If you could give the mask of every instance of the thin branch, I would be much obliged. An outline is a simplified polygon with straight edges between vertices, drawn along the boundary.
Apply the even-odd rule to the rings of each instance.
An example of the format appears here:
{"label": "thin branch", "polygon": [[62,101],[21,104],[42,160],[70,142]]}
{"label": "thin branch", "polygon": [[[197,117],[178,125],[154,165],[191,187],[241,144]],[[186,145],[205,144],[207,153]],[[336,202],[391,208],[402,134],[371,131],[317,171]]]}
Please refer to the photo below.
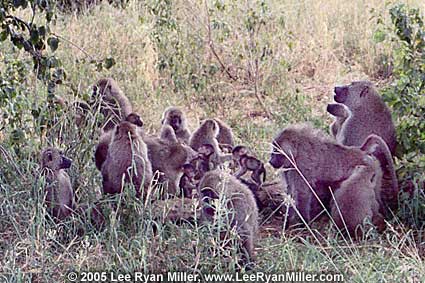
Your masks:
{"label": "thin branch", "polygon": [[62,36],[58,35],[55,33],[50,33],[54,36],[64,41],[73,46],[83,53],[85,55],[91,59],[93,60],[97,60],[95,58],[82,48],[76,44],[71,41],[67,39]]}

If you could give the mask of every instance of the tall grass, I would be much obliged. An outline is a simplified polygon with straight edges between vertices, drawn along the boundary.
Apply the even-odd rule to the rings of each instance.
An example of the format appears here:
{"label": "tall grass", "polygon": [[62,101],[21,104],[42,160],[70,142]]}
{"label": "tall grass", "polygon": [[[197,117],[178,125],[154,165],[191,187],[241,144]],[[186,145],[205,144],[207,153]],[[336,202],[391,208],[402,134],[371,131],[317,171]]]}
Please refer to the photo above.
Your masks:
{"label": "tall grass", "polygon": [[[190,128],[194,129],[203,117],[216,116],[228,122],[237,134],[237,142],[249,145],[263,160],[267,160],[271,140],[275,132],[291,122],[310,121],[325,129],[329,121],[325,111],[333,85],[360,79],[370,79],[381,85],[389,79],[384,61],[391,55],[391,44],[375,43],[376,15],[387,15],[388,8],[383,1],[306,0],[302,1],[211,1],[179,1],[168,6],[163,1],[130,1],[125,10],[104,3],[81,13],[59,15],[53,33],[62,36],[58,56],[62,59],[70,84],[59,87],[58,94],[70,100],[81,99],[90,94],[92,83],[103,76],[110,76],[117,80],[142,116],[148,132],[153,133],[159,129],[161,112],[169,105],[179,105],[188,112]],[[42,183],[39,178],[38,153],[41,147],[50,144],[64,148],[75,163],[69,172],[79,202],[92,203],[101,198],[101,179],[92,159],[98,133],[95,128],[96,116],[83,130],[75,127],[70,106],[48,133],[27,133],[25,144],[18,153],[3,140],[0,154],[0,282],[63,282],[68,271],[106,270],[125,272],[139,271],[150,273],[185,270],[194,273],[222,273],[240,270],[234,246],[222,247],[215,229],[196,222],[178,225],[155,218],[151,210],[128,195],[122,195],[123,206],[119,213],[108,210],[107,228],[100,233],[76,218],[58,226],[45,217],[45,207],[40,203]],[[283,220],[275,219],[262,225],[256,249],[257,257],[253,271],[280,272],[299,270],[313,272],[336,272],[344,274],[346,282],[420,282],[425,280],[423,231],[411,231],[395,218],[382,235],[371,231],[359,242],[344,241],[331,225],[324,223],[315,224],[308,230],[283,230]],[[31,76],[25,83],[36,96],[28,96],[29,103],[44,103],[45,90]],[[96,71],[89,60],[113,56],[118,64],[109,70]],[[6,53],[18,54],[2,42],[0,49]],[[417,0],[407,2],[424,8],[424,4]],[[276,173],[269,167],[270,179]]]}

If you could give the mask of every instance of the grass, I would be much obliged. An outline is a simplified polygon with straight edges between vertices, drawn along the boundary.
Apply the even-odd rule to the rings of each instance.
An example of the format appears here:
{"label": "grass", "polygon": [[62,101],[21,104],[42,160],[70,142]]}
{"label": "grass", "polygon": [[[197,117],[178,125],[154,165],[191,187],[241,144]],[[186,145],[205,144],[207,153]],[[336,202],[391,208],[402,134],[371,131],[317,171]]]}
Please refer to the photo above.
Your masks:
{"label": "grass", "polygon": [[[378,27],[375,17],[382,16],[387,22],[388,8],[382,0],[362,1],[323,0],[285,1],[270,0],[261,5],[261,1],[213,1],[206,6],[203,1],[179,1],[171,6],[152,0],[143,4],[132,0],[125,10],[104,3],[80,14],[60,14],[52,31],[62,38],[57,54],[67,72],[69,83],[57,91],[70,101],[90,94],[93,82],[102,77],[110,76],[116,79],[142,116],[148,132],[155,133],[159,130],[161,113],[168,105],[178,105],[188,113],[190,129],[195,129],[203,117],[218,117],[228,122],[236,133],[238,143],[248,144],[264,162],[268,158],[272,136],[289,123],[309,121],[325,130],[330,121],[325,109],[334,85],[362,79],[370,79],[380,86],[388,85],[390,79],[382,62],[391,55],[391,42],[375,43],[373,36]],[[75,161],[69,173],[80,202],[91,203],[101,197],[101,179],[92,159],[97,133],[91,125],[82,130],[77,129],[69,115],[58,115],[58,122],[49,133],[35,131],[25,132],[26,141],[16,153],[4,139],[2,144],[7,154],[0,153],[0,282],[63,282],[67,272],[94,270],[102,271],[159,273],[184,270],[194,274],[235,272],[238,268],[235,250],[222,247],[214,231],[196,224],[177,225],[152,218],[151,207],[144,207],[125,194],[125,206],[120,214],[109,213],[108,229],[99,233],[74,218],[59,226],[46,219],[44,207],[40,204],[41,188],[37,156],[41,147],[51,143],[60,147]],[[383,235],[370,231],[365,239],[358,242],[342,239],[329,224],[320,223],[307,230],[283,230],[283,219],[274,219],[261,226],[261,239],[256,242],[257,260],[252,271],[279,272],[301,270],[315,273],[330,272],[344,274],[346,282],[423,282],[425,278],[425,251],[423,231],[407,228],[397,219],[392,220]],[[24,82],[28,91],[35,94],[29,104],[43,105],[46,89],[30,77]],[[117,64],[109,70],[96,71],[88,61],[113,56]],[[5,43],[0,48],[6,54],[24,57]],[[278,173],[267,166],[269,179],[273,179]],[[417,0],[407,3],[424,8],[424,4]],[[87,231],[81,236],[80,229]]]}

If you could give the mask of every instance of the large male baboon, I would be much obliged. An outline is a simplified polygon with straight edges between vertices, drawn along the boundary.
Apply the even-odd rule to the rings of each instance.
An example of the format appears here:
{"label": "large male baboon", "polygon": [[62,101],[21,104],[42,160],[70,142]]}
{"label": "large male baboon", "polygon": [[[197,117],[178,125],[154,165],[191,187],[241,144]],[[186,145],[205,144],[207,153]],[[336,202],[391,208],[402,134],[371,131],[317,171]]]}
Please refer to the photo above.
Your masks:
{"label": "large male baboon", "polygon": [[147,147],[141,136],[138,133],[136,125],[126,121],[122,121],[116,128],[109,146],[106,159],[101,168],[103,180],[103,189],[104,193],[114,194],[122,192],[123,182],[127,183],[131,183],[135,186],[136,192],[136,196],[142,196],[142,190],[145,195],[151,182],[152,176],[152,165],[148,158]]}
{"label": "large male baboon", "polygon": [[255,199],[251,191],[237,179],[229,174],[218,170],[207,172],[201,180],[198,186],[198,195],[200,196],[202,207],[201,217],[206,221],[212,222],[216,212],[213,201],[220,199],[225,201],[225,208],[227,208],[227,212],[232,214],[226,218],[230,219],[229,228],[235,227],[242,241],[241,245],[243,249],[247,254],[246,260],[252,260],[254,256],[254,244],[256,240],[258,227],[258,211]]}
{"label": "large male baboon", "polygon": [[395,154],[396,144],[396,139],[395,130],[390,111],[370,81],[357,81],[350,84],[351,85],[337,86],[334,90],[335,94],[334,98],[336,102],[344,104],[351,111],[349,116],[342,125],[340,132],[338,132],[337,137],[338,142],[350,146],[358,146],[362,145],[367,137],[371,134],[375,134],[383,138],[392,154]]}
{"label": "large male baboon", "polygon": [[71,184],[69,175],[64,171],[71,166],[72,161],[63,155],[63,153],[57,149],[49,147],[42,150],[40,160],[42,172],[46,179],[45,195],[45,204],[46,204],[48,213],[54,218],[58,220],[62,220],[69,216],[73,211],[75,207],[74,193]]}
{"label": "large male baboon", "polygon": [[[354,167],[359,166],[374,167],[375,158],[362,149],[354,147],[349,147],[339,144],[321,132],[308,125],[293,125],[286,128],[277,135],[273,142],[273,149],[269,163],[275,168],[284,168],[282,176],[287,184],[288,192],[295,201],[295,205],[306,222],[309,222],[321,212],[323,208],[318,199],[328,208],[331,195],[329,189],[336,191],[341,185],[341,183],[348,179],[353,173]],[[299,222],[293,208],[289,208],[289,224]],[[380,186],[376,186],[375,190],[380,197]],[[378,171],[382,170],[378,167]]]}

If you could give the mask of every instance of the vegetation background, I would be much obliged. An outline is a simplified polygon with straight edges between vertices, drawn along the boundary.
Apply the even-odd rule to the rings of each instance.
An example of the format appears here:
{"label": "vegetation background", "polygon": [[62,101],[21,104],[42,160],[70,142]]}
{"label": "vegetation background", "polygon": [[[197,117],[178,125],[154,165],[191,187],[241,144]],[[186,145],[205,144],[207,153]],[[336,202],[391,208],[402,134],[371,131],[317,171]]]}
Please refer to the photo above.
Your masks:
{"label": "vegetation background", "polygon": [[[191,130],[205,117],[218,117],[230,124],[237,136],[237,142],[250,146],[264,162],[268,159],[271,140],[276,132],[291,123],[309,121],[326,130],[331,121],[325,110],[335,85],[349,83],[354,80],[371,80],[377,85],[394,114],[400,145],[396,163],[401,188],[400,207],[382,235],[371,230],[359,243],[338,235],[331,224],[313,226],[305,230],[283,231],[283,219],[265,217],[257,247],[257,260],[253,271],[278,272],[295,271],[344,273],[346,282],[425,282],[425,190],[425,30],[423,12],[425,8],[423,1],[342,0],[186,1],[165,0],[94,1],[2,0],[0,4],[0,249],[0,282],[64,282],[68,271],[105,270],[128,272],[136,270],[151,273],[183,270],[198,274],[232,272],[238,270],[235,249],[224,249],[219,242],[217,233],[193,224],[179,225],[159,222],[151,217],[149,209],[128,197],[124,214],[110,213],[106,231],[99,232],[76,220],[58,226],[45,218],[45,210],[41,202],[43,181],[39,178],[38,153],[43,146],[52,145],[62,148],[75,161],[69,172],[79,202],[92,203],[101,196],[101,178],[92,160],[98,132],[94,126],[100,117],[93,115],[84,129],[74,126],[72,101],[89,99],[93,83],[103,77],[113,77],[141,114],[148,132],[155,133],[159,129],[161,112],[169,105],[178,105],[187,112]],[[62,97],[71,102],[64,106],[55,103],[55,97]],[[268,167],[270,181],[278,175]]]}

